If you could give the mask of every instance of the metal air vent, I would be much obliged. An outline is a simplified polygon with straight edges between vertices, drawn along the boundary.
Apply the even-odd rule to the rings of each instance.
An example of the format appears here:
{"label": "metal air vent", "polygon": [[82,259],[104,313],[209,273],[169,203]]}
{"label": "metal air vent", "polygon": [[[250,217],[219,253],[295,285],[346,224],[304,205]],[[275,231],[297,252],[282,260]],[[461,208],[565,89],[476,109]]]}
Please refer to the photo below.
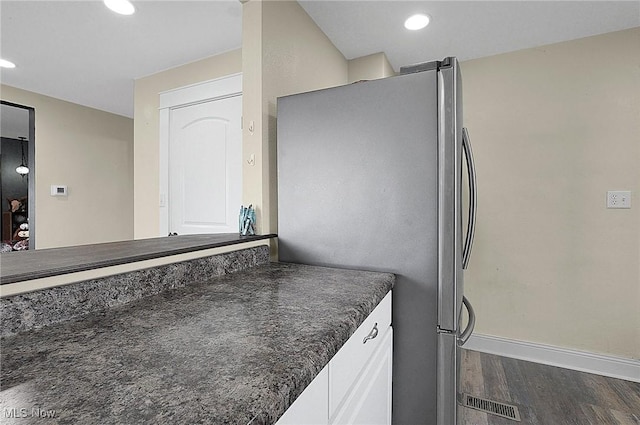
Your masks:
{"label": "metal air vent", "polygon": [[470,408],[516,421],[520,421],[520,415],[517,407],[512,405],[507,404],[486,399],[473,396],[468,394],[464,394],[464,400],[463,405]]}

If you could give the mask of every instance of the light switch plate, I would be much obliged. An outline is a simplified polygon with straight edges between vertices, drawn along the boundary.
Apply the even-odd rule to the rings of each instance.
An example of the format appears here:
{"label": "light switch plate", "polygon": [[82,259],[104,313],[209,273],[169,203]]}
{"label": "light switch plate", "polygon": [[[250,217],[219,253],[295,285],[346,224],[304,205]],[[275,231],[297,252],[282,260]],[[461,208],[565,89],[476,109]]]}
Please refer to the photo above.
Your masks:
{"label": "light switch plate", "polygon": [[607,208],[622,209],[627,209],[631,208],[631,191],[607,191]]}

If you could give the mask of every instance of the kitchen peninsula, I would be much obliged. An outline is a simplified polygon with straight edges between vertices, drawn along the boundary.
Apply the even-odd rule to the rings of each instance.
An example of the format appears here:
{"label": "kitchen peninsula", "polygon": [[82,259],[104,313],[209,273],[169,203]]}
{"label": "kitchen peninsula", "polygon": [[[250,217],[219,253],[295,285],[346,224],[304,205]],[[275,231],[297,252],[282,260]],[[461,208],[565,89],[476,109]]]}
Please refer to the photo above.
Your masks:
{"label": "kitchen peninsula", "polygon": [[[254,267],[173,288],[120,305],[35,329],[22,330],[2,338],[2,407],[4,412],[54,411],[56,423],[108,424],[115,423],[191,424],[196,423],[273,424],[331,359],[392,288],[395,278],[392,274],[337,269],[261,261]],[[252,258],[268,258],[268,246],[253,249]],[[16,423],[30,423],[15,416]],[[3,417],[10,424],[13,418]]]}
{"label": "kitchen peninsula", "polygon": [[215,248],[225,247],[274,238],[275,234],[248,236],[240,236],[236,234],[204,234],[200,235],[186,235],[104,243],[18,252],[4,253],[0,254],[0,283],[5,284],[95,269],[101,267],[107,267]]}

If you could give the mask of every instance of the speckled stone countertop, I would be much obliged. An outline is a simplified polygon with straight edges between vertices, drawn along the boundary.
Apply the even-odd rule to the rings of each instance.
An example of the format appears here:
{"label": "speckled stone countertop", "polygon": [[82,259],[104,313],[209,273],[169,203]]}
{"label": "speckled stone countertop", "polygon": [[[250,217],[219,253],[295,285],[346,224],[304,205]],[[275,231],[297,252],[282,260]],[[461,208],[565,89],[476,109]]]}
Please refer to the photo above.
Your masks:
{"label": "speckled stone countertop", "polygon": [[275,234],[249,236],[242,236],[234,234],[214,234],[186,235],[94,244],[66,247],[2,253],[0,257],[0,284],[5,284],[89,270],[101,267],[112,266],[214,248],[273,238]]}
{"label": "speckled stone countertop", "polygon": [[[395,279],[392,274],[345,270],[279,263],[270,264],[165,292],[79,319],[8,337],[2,340],[0,395],[1,423],[120,424],[273,424],[333,356],[391,288]],[[54,419],[42,419],[52,411]]]}

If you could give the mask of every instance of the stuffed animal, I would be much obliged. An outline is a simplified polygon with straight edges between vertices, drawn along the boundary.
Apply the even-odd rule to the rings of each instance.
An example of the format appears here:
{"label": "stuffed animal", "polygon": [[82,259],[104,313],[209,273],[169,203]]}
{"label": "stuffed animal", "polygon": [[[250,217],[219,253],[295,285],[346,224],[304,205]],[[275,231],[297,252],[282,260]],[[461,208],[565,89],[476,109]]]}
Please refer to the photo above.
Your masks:
{"label": "stuffed animal", "polygon": [[19,213],[13,213],[13,219],[17,226],[15,229],[13,236],[13,240],[29,239],[29,226],[28,219],[25,214]]}
{"label": "stuffed animal", "polygon": [[22,205],[20,201],[16,199],[12,200],[8,200],[11,212],[16,212],[20,209],[21,205]]}
{"label": "stuffed animal", "polygon": [[28,250],[29,248],[29,240],[27,239],[16,242],[13,246],[13,250],[16,251]]}
{"label": "stuffed animal", "polygon": [[7,201],[9,205],[9,208],[12,213],[21,212],[26,212],[27,208],[27,203],[28,197],[21,197],[23,198],[15,199],[11,199],[7,198]]}

